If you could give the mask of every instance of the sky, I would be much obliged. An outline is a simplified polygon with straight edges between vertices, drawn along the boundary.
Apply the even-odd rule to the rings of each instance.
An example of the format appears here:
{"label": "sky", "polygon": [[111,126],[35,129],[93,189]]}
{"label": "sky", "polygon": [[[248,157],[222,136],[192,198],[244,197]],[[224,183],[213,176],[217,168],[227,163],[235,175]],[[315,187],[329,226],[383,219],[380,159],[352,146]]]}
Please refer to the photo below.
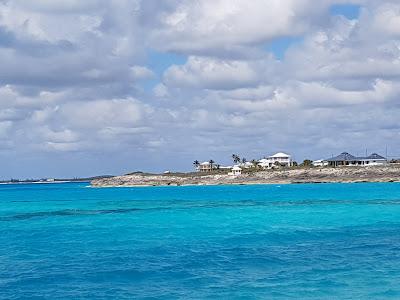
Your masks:
{"label": "sky", "polygon": [[223,165],[231,164],[231,155],[235,153],[251,161],[281,151],[292,154],[295,160],[327,158],[344,151],[357,155],[374,152],[400,158],[400,2],[396,0],[178,0],[35,0],[0,0],[0,178],[80,177],[107,174],[115,175],[138,170],[153,172],[192,170],[194,160],[204,161],[212,159]]}

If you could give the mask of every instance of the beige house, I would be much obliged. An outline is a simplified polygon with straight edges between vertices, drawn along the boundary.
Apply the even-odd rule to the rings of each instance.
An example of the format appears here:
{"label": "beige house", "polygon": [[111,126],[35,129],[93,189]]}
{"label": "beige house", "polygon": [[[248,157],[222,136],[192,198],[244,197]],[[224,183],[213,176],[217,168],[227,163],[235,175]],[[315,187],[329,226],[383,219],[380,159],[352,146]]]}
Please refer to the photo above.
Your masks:
{"label": "beige house", "polygon": [[218,167],[214,164],[210,164],[212,163],[205,161],[207,162],[203,162],[198,165],[197,170],[197,171],[202,172],[210,172]]}

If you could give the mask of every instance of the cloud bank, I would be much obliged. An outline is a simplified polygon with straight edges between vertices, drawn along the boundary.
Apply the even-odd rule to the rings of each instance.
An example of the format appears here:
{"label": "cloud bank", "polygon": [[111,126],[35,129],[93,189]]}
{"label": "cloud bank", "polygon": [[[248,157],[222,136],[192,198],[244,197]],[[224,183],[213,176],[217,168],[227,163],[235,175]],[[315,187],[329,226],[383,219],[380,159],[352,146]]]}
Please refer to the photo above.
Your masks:
{"label": "cloud bank", "polygon": [[[399,117],[400,113],[400,3],[396,1],[358,1],[264,0],[248,1],[240,0],[194,1],[160,0],[132,1],[124,0],[52,1],[42,0],[33,2],[0,0],[0,158],[4,162],[0,177],[59,176],[79,176],[121,172],[139,169],[153,171],[190,169],[192,160],[212,159],[228,164],[231,153],[238,153],[252,160],[276,151],[289,151],[299,160],[324,158],[342,150],[363,154],[366,148],[384,154],[386,146],[394,157],[400,145]],[[346,8],[351,6],[360,12],[356,19],[346,16]],[[284,40],[285,46],[273,51]]]}

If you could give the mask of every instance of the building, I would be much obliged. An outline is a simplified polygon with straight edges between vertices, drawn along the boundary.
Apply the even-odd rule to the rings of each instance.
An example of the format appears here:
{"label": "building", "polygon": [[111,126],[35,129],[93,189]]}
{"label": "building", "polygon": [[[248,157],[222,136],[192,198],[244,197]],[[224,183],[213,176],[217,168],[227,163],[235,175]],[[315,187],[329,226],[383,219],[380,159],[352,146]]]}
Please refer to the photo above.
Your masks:
{"label": "building", "polygon": [[240,166],[235,165],[232,169],[230,173],[227,174],[229,175],[238,176],[242,174],[242,168],[238,167]]}
{"label": "building", "polygon": [[219,169],[222,170],[230,170],[234,167],[230,166],[219,166]]}
{"label": "building", "polygon": [[364,165],[383,165],[388,163],[388,159],[378,154],[374,153],[372,154],[364,159]]}
{"label": "building", "polygon": [[203,172],[211,172],[213,170],[217,169],[217,165],[215,164],[210,164],[212,163],[205,161],[207,162],[203,162],[198,165],[196,169],[198,170],[196,171]]}
{"label": "building", "polygon": [[367,166],[382,165],[387,164],[387,159],[384,157],[378,154],[374,153],[368,156],[364,157],[356,157],[346,152],[344,152],[339,155],[326,160],[328,162],[329,166],[335,166],[333,167],[342,166]]}
{"label": "building", "polygon": [[312,165],[315,167],[322,167],[327,166],[329,165],[328,161],[324,160],[316,160],[312,162]]}
{"label": "building", "polygon": [[254,164],[251,162],[247,162],[249,161],[242,163],[241,162],[239,166],[242,168],[246,169],[253,168],[254,168]]}
{"label": "building", "polygon": [[273,155],[260,160],[259,161],[258,163],[262,168],[267,169],[277,166],[292,167],[293,163],[291,156],[285,153],[280,152]]}

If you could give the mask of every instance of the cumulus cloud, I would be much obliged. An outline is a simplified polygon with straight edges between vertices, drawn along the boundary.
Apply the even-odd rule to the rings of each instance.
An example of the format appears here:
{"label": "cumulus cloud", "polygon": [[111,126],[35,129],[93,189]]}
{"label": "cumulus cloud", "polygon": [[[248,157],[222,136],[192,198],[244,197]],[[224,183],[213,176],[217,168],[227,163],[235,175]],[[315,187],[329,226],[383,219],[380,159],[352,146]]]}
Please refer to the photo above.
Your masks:
{"label": "cumulus cloud", "polygon": [[[142,54],[141,35],[135,26],[135,17],[134,12],[136,5],[135,1],[128,2],[124,1],[88,1],[83,3],[76,1],[64,1],[57,3],[50,1],[39,1],[26,6],[19,1],[7,1],[0,4],[0,43],[6,44],[0,50],[0,55],[2,59],[2,71],[0,75],[0,81],[4,84],[11,84],[24,86],[29,85],[38,86],[42,88],[81,86],[90,86],[111,83],[117,78],[127,86],[132,83],[129,75]],[[117,20],[121,16],[121,21]],[[69,13],[62,14],[65,11]]]}
{"label": "cumulus cloud", "polygon": [[131,69],[131,71],[133,79],[140,80],[153,78],[155,75],[153,71],[148,68],[144,66],[133,66]]}
{"label": "cumulus cloud", "polygon": [[289,0],[258,0],[250,2],[239,0],[223,0],[211,1],[207,0],[199,2],[185,1],[179,1],[173,11],[160,16],[160,27],[152,33],[152,40],[160,49],[187,52],[199,52],[208,53],[216,48],[225,49],[225,45],[243,45],[264,42],[280,36],[291,36],[303,33],[324,14],[329,6],[329,1]]}
{"label": "cumulus cloud", "polygon": [[267,68],[258,68],[257,64],[252,62],[233,60],[220,60],[204,57],[195,57],[191,56],[185,65],[181,66],[172,66],[164,73],[164,80],[167,85],[186,87],[193,87],[211,89],[229,89],[241,87],[255,86],[263,80],[268,70]]}
{"label": "cumulus cloud", "polygon": [[[226,164],[233,151],[255,159],[276,150],[290,151],[298,158],[320,158],[338,151],[346,150],[355,152],[366,147],[382,153],[382,145],[398,148],[400,107],[398,97],[400,90],[400,5],[398,1],[342,0],[262,0],[248,1],[130,0],[46,1],[0,0],[0,155],[5,161],[17,154],[33,166],[50,159],[60,162],[60,170],[76,168],[76,175],[127,171],[133,169],[157,170],[190,168],[192,159],[213,159]],[[343,15],[332,15],[329,10],[333,4],[360,4],[360,17],[350,20]],[[268,49],[278,40],[297,36],[298,41],[281,50],[282,58],[278,60]],[[21,176],[22,170],[12,174],[13,166],[3,170],[2,177]],[[178,62],[163,54],[179,53],[184,59]],[[44,177],[38,169],[32,167],[27,173]],[[86,162],[91,162],[90,172],[84,168]],[[161,55],[151,55],[155,51]]]}

